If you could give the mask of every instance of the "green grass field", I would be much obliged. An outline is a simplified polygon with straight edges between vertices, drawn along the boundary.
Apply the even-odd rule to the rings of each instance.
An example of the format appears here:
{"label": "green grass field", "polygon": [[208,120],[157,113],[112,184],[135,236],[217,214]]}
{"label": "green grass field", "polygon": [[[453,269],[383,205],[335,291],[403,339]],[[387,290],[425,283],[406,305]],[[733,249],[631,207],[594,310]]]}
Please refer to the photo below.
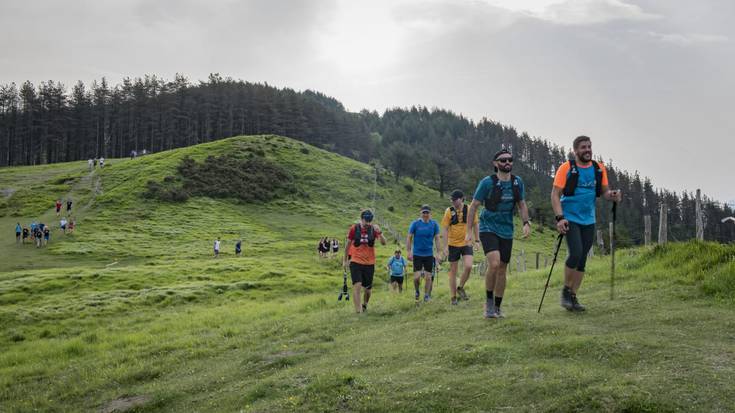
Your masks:
{"label": "green grass field", "polygon": [[[609,257],[592,259],[579,299],[590,308],[585,314],[568,313],[558,305],[562,265],[557,264],[542,314],[535,313],[548,269],[532,270],[534,253],[551,254],[555,233],[535,230],[529,240],[516,239],[514,254],[526,252],[529,272],[512,271],[504,302],[506,320],[482,319],[482,280],[473,272],[468,289],[471,300],[450,307],[445,265],[431,302],[417,308],[410,293],[388,293],[385,271],[379,269],[368,314],[354,315],[351,303],[336,302],[343,275],[337,259],[318,260],[315,245],[320,236],[343,237],[349,225],[373,199],[373,172],[368,166],[283,137],[262,136],[233,138],[130,160],[110,160],[105,169],[89,173],[86,162],[0,169],[0,225],[6,235],[0,238],[0,412],[53,411],[225,412],[318,411],[462,411],[589,412],[734,411],[735,399],[735,246],[693,243],[618,251],[615,301],[610,299]],[[179,204],[143,199],[146,181],[172,175],[184,155],[201,161],[208,155],[255,152],[287,168],[295,176],[298,192],[267,204],[245,204],[229,199],[192,198]],[[377,186],[376,205],[379,218],[403,234],[423,202],[442,210],[449,204],[423,185],[385,175]],[[55,229],[49,247],[17,246],[12,232],[17,221],[27,225],[34,217],[56,225],[52,204],[57,197],[74,199],[77,231],[67,236]],[[223,239],[223,255],[214,260],[210,251],[215,237]],[[385,262],[395,247],[378,247],[379,261]],[[243,238],[243,257],[234,257],[234,241]]]}

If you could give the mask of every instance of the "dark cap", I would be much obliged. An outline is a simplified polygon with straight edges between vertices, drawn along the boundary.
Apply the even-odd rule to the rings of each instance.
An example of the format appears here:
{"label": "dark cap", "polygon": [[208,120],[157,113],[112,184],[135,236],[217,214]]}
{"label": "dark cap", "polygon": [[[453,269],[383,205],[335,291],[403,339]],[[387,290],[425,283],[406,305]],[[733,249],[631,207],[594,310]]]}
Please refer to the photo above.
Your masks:
{"label": "dark cap", "polygon": [[374,215],[372,211],[368,209],[361,212],[361,218],[365,220],[367,222],[372,222]]}
{"label": "dark cap", "polygon": [[464,195],[462,191],[458,189],[456,189],[451,193],[450,198],[453,200],[464,198]]}
{"label": "dark cap", "polygon": [[422,205],[420,210],[421,212],[425,212],[426,211],[431,212],[431,207],[427,204],[423,204],[425,205]]}
{"label": "dark cap", "polygon": [[508,149],[504,148],[495,153],[495,154],[493,158],[494,161],[498,159],[501,155],[506,154],[512,155],[510,151]]}

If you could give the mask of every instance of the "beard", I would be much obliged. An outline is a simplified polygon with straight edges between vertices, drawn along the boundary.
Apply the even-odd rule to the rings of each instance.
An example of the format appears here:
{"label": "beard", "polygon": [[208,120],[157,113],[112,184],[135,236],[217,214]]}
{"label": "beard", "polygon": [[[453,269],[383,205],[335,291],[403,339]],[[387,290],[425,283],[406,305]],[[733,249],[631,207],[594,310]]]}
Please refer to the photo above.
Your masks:
{"label": "beard", "polygon": [[588,162],[591,161],[592,157],[592,154],[590,150],[589,152],[579,153],[578,156],[580,160],[584,162]]}
{"label": "beard", "polygon": [[505,163],[507,164],[502,164],[498,167],[499,171],[501,171],[507,173],[512,171],[512,166],[513,165]]}

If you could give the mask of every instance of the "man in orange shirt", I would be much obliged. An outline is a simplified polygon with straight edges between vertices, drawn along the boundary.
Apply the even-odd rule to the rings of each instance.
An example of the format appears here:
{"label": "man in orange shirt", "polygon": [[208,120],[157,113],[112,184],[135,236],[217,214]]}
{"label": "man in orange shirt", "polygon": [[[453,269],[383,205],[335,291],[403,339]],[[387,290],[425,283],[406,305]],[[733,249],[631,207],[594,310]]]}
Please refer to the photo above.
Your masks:
{"label": "man in orange shirt", "polygon": [[[352,225],[347,235],[348,243],[349,247],[345,249],[343,265],[345,269],[349,266],[353,287],[353,302],[355,306],[356,313],[361,313],[367,310],[367,305],[371,296],[371,292],[375,267],[375,240],[379,238],[381,245],[386,245],[386,240],[377,224],[372,223],[374,216],[371,210],[362,210],[360,223]],[[364,290],[364,303],[361,304],[361,290]]]}
{"label": "man in orange shirt", "polygon": [[592,159],[591,139],[586,136],[578,136],[573,143],[575,159],[567,161],[559,167],[556,173],[551,194],[551,203],[555,214],[559,233],[565,235],[569,254],[565,264],[564,286],[562,291],[561,306],[570,311],[585,311],[585,306],[581,305],[576,296],[584,275],[587,255],[592,245],[595,231],[595,206],[596,198],[602,196],[609,201],[618,202],[622,199],[621,191],[608,189],[608,179],[605,167]]}

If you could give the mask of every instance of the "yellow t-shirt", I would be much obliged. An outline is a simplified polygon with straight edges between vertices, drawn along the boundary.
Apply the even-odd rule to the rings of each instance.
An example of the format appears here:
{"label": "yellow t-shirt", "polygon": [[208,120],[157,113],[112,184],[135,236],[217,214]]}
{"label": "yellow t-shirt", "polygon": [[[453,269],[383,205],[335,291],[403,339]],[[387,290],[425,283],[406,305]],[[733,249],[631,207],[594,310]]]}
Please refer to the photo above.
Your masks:
{"label": "yellow t-shirt", "polygon": [[[441,227],[448,227],[449,246],[458,247],[469,245],[465,240],[467,225],[464,221],[463,216],[463,211],[464,207],[460,208],[456,211],[458,216],[458,223],[450,226],[452,219],[451,207],[447,208],[441,222]],[[478,213],[477,210],[474,222],[478,223]],[[469,212],[469,205],[468,210]]]}

